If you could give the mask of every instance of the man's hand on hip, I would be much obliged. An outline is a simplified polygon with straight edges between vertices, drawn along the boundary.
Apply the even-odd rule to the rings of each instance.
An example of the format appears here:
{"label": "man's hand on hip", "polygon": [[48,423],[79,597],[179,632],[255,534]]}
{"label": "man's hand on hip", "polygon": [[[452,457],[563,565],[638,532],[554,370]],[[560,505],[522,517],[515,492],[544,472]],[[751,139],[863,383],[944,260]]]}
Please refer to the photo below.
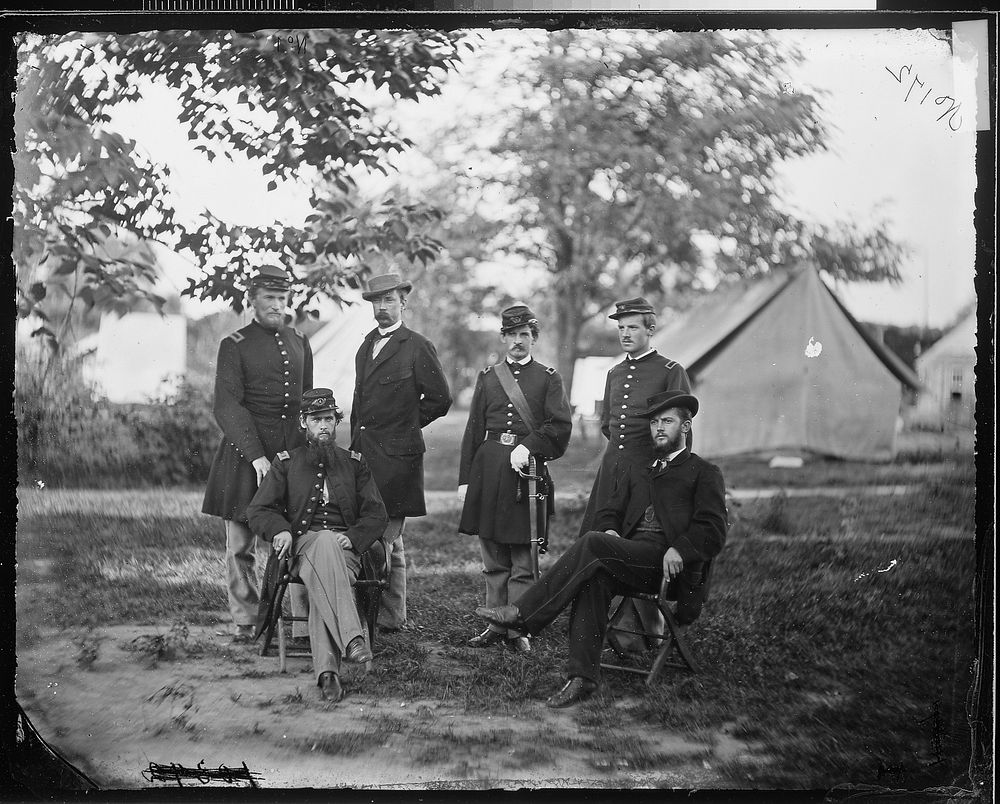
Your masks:
{"label": "man's hand on hip", "polygon": [[523,471],[528,465],[530,457],[530,451],[522,444],[518,444],[512,451],[510,457],[510,462],[513,469]]}
{"label": "man's hand on hip", "polygon": [[252,465],[256,473],[256,477],[257,485],[259,486],[269,470],[271,463],[263,456],[253,460]]}
{"label": "man's hand on hip", "polygon": [[672,579],[682,571],[683,565],[683,559],[677,550],[672,547],[667,550],[663,560],[663,574],[666,579]]}
{"label": "man's hand on hip", "polygon": [[290,531],[282,531],[274,536],[272,542],[273,549],[277,554],[278,560],[288,557],[290,554],[293,540]]}

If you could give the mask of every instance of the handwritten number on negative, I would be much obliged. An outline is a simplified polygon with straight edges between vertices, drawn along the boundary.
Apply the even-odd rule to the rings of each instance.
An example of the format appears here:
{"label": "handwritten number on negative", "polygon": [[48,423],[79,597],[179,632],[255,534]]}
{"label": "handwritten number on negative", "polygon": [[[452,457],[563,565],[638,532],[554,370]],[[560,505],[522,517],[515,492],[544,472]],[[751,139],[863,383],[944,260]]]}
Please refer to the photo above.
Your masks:
{"label": "handwritten number on negative", "polygon": [[898,83],[902,84],[902,77],[904,69],[908,73],[912,72],[912,65],[902,65],[897,76],[887,65],[885,68],[895,79]]}
{"label": "handwritten number on negative", "polygon": [[925,85],[924,82],[920,81],[918,77],[915,75],[912,83],[909,90],[904,98],[904,104],[908,99],[910,94],[914,86],[919,83],[922,89]]}

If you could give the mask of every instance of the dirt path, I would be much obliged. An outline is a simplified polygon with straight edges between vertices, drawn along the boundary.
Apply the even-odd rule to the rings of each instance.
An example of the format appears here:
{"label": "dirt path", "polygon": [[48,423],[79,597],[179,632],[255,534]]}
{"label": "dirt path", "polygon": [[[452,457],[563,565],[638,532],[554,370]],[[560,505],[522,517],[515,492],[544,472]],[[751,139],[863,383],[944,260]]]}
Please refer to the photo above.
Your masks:
{"label": "dirt path", "polygon": [[[191,628],[187,644],[197,647],[192,653],[153,663],[142,653],[125,648],[169,633],[169,627],[115,626],[89,633],[68,631],[41,633],[35,643],[18,651],[17,698],[37,729],[60,753],[104,788],[172,787],[176,782],[149,780],[150,764],[240,768],[244,762],[263,787],[470,789],[537,787],[728,787],[720,765],[751,750],[722,731],[703,743],[647,727],[630,728],[628,735],[645,744],[642,754],[671,758],[655,763],[655,770],[635,768],[633,759],[580,749],[580,729],[572,711],[553,711],[538,703],[508,717],[464,714],[458,706],[427,700],[376,699],[364,693],[360,669],[345,674],[346,699],[335,706],[320,701],[306,660],[290,660],[289,674],[279,674],[276,657],[260,657],[253,647],[235,646],[209,628]],[[80,666],[81,643],[89,646],[93,660]],[[552,747],[538,744],[540,733],[551,740]]]}

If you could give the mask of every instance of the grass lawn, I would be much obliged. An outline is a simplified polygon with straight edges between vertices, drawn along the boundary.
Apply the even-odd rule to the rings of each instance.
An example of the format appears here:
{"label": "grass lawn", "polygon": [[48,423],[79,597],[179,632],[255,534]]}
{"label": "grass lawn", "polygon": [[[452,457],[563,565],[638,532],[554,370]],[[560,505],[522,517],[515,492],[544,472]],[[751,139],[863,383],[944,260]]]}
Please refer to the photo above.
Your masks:
{"label": "grass lawn", "polygon": [[[969,737],[965,709],[972,661],[973,483],[968,471],[929,471],[919,492],[902,497],[792,498],[743,505],[744,535],[731,539],[715,568],[712,597],[701,619],[689,630],[689,643],[704,668],[697,676],[673,670],[650,692],[635,679],[609,672],[602,694],[576,710],[577,736],[557,738],[599,765],[622,755],[637,768],[667,768],[674,758],[630,736],[640,723],[700,737],[720,730],[754,746],[753,758],[731,759],[724,771],[736,786],[825,788],[843,782],[915,789],[946,785],[968,786]],[[170,491],[141,492],[98,510],[85,504],[87,493],[23,491],[17,537],[19,647],[32,644],[44,627],[73,628],[124,623],[212,623],[226,620],[222,540],[218,522],[195,512]],[[565,615],[537,640],[530,656],[467,648],[463,643],[483,625],[471,614],[483,595],[477,543],[456,536],[458,509],[407,522],[407,551],[412,563],[408,605],[414,629],[379,641],[374,670],[362,681],[367,695],[443,701],[474,712],[513,717],[536,705],[556,689],[566,653]],[[581,506],[571,501],[561,505],[551,536],[551,555],[561,554],[575,535]],[[543,764],[552,746],[541,729],[537,746],[523,761]],[[504,745],[505,732],[500,728],[478,736],[486,749]],[[876,482],[854,466],[853,483]],[[375,731],[399,727],[385,715]]]}

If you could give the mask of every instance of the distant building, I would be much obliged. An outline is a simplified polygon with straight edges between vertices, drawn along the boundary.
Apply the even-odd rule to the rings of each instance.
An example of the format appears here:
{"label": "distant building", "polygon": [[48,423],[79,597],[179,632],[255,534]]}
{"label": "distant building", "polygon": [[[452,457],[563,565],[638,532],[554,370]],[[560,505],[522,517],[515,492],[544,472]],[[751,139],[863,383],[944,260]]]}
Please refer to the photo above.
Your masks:
{"label": "distant building", "polygon": [[975,414],[976,312],[974,308],[950,330],[916,359],[916,369],[925,390],[920,394],[912,419],[913,424],[928,424],[944,428],[973,427]]}

